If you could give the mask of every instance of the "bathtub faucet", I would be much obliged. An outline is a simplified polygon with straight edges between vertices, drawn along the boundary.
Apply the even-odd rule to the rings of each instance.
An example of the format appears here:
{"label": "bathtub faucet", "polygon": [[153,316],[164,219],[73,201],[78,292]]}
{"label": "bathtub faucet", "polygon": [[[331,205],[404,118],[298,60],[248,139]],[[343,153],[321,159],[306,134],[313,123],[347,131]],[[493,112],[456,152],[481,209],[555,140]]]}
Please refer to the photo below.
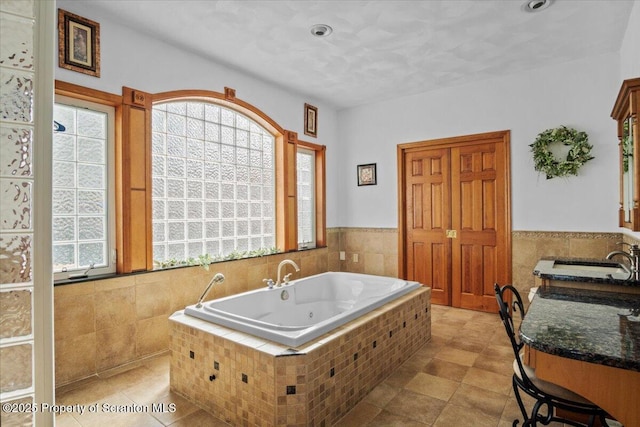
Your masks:
{"label": "bathtub faucet", "polygon": [[[294,267],[296,272],[297,272],[301,271],[297,264],[293,261],[288,259],[284,259],[286,260],[281,261],[278,267],[277,276],[277,280],[275,286],[278,287],[282,285],[281,280],[281,273],[282,269],[286,264],[290,264]],[[291,273],[284,277],[284,284],[288,283]]]}
{"label": "bathtub faucet", "polygon": [[630,246],[629,252],[621,251],[613,251],[609,253],[606,257],[607,260],[609,260],[616,256],[622,256],[628,259],[630,263],[630,267],[631,273],[630,278],[637,281],[640,280],[640,247],[636,244],[629,244],[625,242],[619,242],[620,246],[621,245],[625,244]]}
{"label": "bathtub faucet", "polygon": [[214,284],[219,284],[225,281],[225,276],[221,273],[216,273],[209,283],[200,297],[196,305],[196,309],[202,307],[202,303],[204,299]]}

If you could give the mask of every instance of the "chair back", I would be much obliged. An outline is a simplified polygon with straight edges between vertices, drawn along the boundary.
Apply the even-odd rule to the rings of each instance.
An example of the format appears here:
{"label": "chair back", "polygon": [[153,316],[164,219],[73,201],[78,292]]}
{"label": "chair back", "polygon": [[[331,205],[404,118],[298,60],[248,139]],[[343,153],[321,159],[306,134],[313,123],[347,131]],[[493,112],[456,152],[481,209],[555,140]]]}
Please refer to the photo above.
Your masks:
{"label": "chair back", "polygon": [[[501,287],[497,284],[494,284],[495,295],[498,304],[500,317],[510,340],[522,379],[524,383],[535,388],[528,377],[523,367],[520,354],[524,345],[519,335],[516,331],[514,325],[513,314],[517,313],[522,321],[525,316],[524,306],[520,295],[516,288],[511,285],[506,285]],[[511,292],[513,296],[512,302],[510,308],[505,299],[505,292]]]}

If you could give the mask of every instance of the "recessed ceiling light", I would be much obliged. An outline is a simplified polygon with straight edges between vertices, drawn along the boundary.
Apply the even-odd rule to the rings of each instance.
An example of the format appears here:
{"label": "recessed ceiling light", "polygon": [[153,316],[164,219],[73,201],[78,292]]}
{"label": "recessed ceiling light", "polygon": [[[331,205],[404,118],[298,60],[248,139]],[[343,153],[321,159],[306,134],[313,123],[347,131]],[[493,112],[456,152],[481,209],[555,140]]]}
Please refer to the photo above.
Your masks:
{"label": "recessed ceiling light", "polygon": [[543,10],[547,8],[552,4],[553,0],[529,0],[523,5],[523,9],[528,12],[538,12]]}
{"label": "recessed ceiling light", "polygon": [[316,24],[312,26],[310,30],[311,34],[317,37],[325,37],[329,36],[332,32],[333,30],[331,26],[324,24]]}

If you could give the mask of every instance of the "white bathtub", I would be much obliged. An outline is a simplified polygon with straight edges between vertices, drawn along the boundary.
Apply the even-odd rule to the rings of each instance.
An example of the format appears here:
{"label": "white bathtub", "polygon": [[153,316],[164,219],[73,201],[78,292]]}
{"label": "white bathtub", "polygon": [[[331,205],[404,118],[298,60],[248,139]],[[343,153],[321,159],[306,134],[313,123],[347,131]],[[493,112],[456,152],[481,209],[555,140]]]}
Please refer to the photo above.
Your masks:
{"label": "white bathtub", "polygon": [[194,305],[186,307],[185,314],[230,328],[289,346],[296,347],[316,338],[354,319],[420,287],[420,283],[394,278],[352,273],[329,272],[292,281],[286,286],[270,289],[264,288],[206,302],[199,309]]}

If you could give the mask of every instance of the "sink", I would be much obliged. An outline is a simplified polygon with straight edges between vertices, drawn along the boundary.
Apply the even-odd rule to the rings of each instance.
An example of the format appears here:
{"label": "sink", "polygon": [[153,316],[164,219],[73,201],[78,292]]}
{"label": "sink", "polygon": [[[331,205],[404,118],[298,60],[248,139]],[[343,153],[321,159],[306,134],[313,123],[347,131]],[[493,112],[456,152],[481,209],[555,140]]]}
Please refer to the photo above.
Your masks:
{"label": "sink", "polygon": [[553,266],[554,269],[595,272],[605,274],[628,274],[629,270],[622,264],[616,263],[598,263],[576,262],[567,263],[559,261],[556,261]]}

